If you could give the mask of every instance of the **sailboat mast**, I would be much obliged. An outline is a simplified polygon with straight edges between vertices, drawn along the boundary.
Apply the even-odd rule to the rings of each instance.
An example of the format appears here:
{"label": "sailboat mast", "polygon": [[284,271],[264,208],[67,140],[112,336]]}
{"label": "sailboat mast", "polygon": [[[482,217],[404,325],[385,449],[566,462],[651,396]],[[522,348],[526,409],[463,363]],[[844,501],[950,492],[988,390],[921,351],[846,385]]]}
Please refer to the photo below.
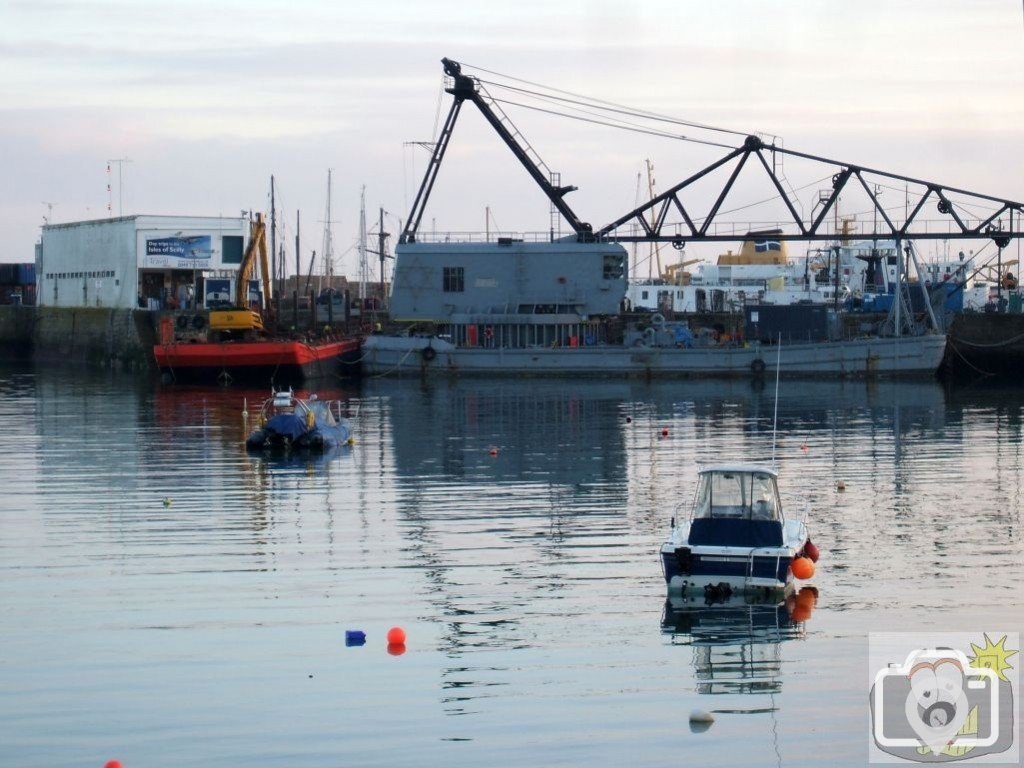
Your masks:
{"label": "sailboat mast", "polygon": [[296,210],[296,217],[295,253],[296,262],[295,285],[294,297],[296,312],[298,306],[299,282],[302,272],[300,250],[300,211]]}
{"label": "sailboat mast", "polygon": [[322,269],[318,279],[318,295],[323,291],[323,277],[327,275],[328,287],[332,287],[333,268],[332,245],[332,235],[331,231],[332,219],[331,191],[332,181],[332,169],[328,169],[326,206],[322,250]]}
{"label": "sailboat mast", "polygon": [[[271,275],[265,277],[269,284],[273,286],[277,278],[277,258],[276,235],[276,217],[275,194],[275,183],[274,176],[272,174],[270,180],[271,202],[271,213],[270,217],[271,227]],[[279,295],[276,289],[273,294]]]}
{"label": "sailboat mast", "polygon": [[380,265],[380,306],[384,307],[386,300],[385,264],[386,252],[386,241],[389,234],[385,232],[383,218],[384,214],[384,210],[381,206],[378,231],[378,253]]}
{"label": "sailboat mast", "polygon": [[359,287],[359,296],[360,302],[366,298],[366,287],[368,280],[367,239],[365,201],[365,184],[361,191],[361,199],[359,233],[359,249],[360,265],[359,278],[360,282]]}
{"label": "sailboat mast", "polygon": [[325,248],[324,252],[326,261],[326,272],[328,277],[329,287],[333,287],[334,266],[333,263],[333,224],[332,199],[332,169],[328,169],[327,208],[327,227]]}

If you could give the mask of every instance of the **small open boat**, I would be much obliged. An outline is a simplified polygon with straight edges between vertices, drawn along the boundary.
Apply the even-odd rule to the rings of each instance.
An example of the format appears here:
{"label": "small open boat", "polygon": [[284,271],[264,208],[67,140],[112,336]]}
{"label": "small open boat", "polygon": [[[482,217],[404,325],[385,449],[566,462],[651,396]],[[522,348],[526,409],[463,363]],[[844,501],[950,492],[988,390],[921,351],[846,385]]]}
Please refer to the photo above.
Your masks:
{"label": "small open boat", "polygon": [[755,464],[713,465],[700,470],[694,504],[688,523],[679,525],[673,517],[671,533],[660,549],[663,571],[670,592],[697,593],[713,599],[726,598],[735,593],[766,596],[775,593],[787,593],[793,589],[795,577],[808,578],[814,573],[812,561],[817,560],[817,549],[810,541],[805,523],[798,519],[786,520],[778,494],[776,470]]}
{"label": "small open boat", "polygon": [[299,450],[326,451],[350,443],[352,438],[349,424],[342,418],[340,401],[320,401],[315,394],[306,399],[298,398],[291,389],[274,392],[263,403],[257,418],[256,427],[245,442],[248,450]]}

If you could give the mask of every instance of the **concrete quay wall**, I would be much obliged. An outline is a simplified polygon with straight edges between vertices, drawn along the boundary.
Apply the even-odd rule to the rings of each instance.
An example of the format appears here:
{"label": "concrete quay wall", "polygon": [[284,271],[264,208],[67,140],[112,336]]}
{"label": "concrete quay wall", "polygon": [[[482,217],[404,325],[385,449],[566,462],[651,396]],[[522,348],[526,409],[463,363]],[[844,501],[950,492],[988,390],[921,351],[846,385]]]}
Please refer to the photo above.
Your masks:
{"label": "concrete quay wall", "polygon": [[152,350],[156,337],[152,313],[133,309],[0,306],[0,351],[9,358],[28,357],[43,363],[81,364],[137,370],[150,370],[153,366]]}

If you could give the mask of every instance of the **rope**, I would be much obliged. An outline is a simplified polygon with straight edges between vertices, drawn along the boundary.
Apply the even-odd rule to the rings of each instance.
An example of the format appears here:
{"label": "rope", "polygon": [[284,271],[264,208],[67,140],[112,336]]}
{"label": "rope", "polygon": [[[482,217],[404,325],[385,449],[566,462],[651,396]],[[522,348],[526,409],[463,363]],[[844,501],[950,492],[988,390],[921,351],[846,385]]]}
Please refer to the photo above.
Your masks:
{"label": "rope", "polygon": [[977,348],[994,348],[1006,346],[1014,343],[1024,338],[1024,332],[1007,340],[995,343],[986,344],[968,341],[963,339],[959,339],[958,342],[965,345]]}
{"label": "rope", "polygon": [[164,347],[165,357],[167,361],[167,367],[171,377],[172,383],[176,383],[176,375],[173,366],[170,361],[170,347],[177,345],[173,340],[173,335],[172,337],[172,341],[168,341],[162,342],[162,346]]}
{"label": "rope", "polygon": [[374,378],[380,378],[386,376],[399,369],[403,364],[410,354],[417,350],[410,348],[394,367],[382,373],[375,375]]}
{"label": "rope", "polygon": [[990,377],[994,375],[993,373],[984,371],[973,364],[963,356],[963,355],[956,347],[952,340],[947,337],[947,343],[950,347],[964,363],[978,373],[982,375]]}

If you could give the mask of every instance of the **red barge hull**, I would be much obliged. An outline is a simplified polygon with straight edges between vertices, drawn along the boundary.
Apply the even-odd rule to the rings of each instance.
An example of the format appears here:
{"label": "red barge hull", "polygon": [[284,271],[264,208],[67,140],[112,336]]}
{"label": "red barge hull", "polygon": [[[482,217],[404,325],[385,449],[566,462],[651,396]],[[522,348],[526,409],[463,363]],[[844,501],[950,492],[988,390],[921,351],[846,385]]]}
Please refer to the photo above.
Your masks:
{"label": "red barge hull", "polygon": [[299,383],[312,379],[357,375],[359,366],[360,342],[357,338],[345,340],[311,344],[299,341],[250,341],[206,342],[175,342],[154,346],[154,354],[157,365],[164,376],[175,382],[215,382],[223,384],[236,380],[257,383],[284,385]]}

